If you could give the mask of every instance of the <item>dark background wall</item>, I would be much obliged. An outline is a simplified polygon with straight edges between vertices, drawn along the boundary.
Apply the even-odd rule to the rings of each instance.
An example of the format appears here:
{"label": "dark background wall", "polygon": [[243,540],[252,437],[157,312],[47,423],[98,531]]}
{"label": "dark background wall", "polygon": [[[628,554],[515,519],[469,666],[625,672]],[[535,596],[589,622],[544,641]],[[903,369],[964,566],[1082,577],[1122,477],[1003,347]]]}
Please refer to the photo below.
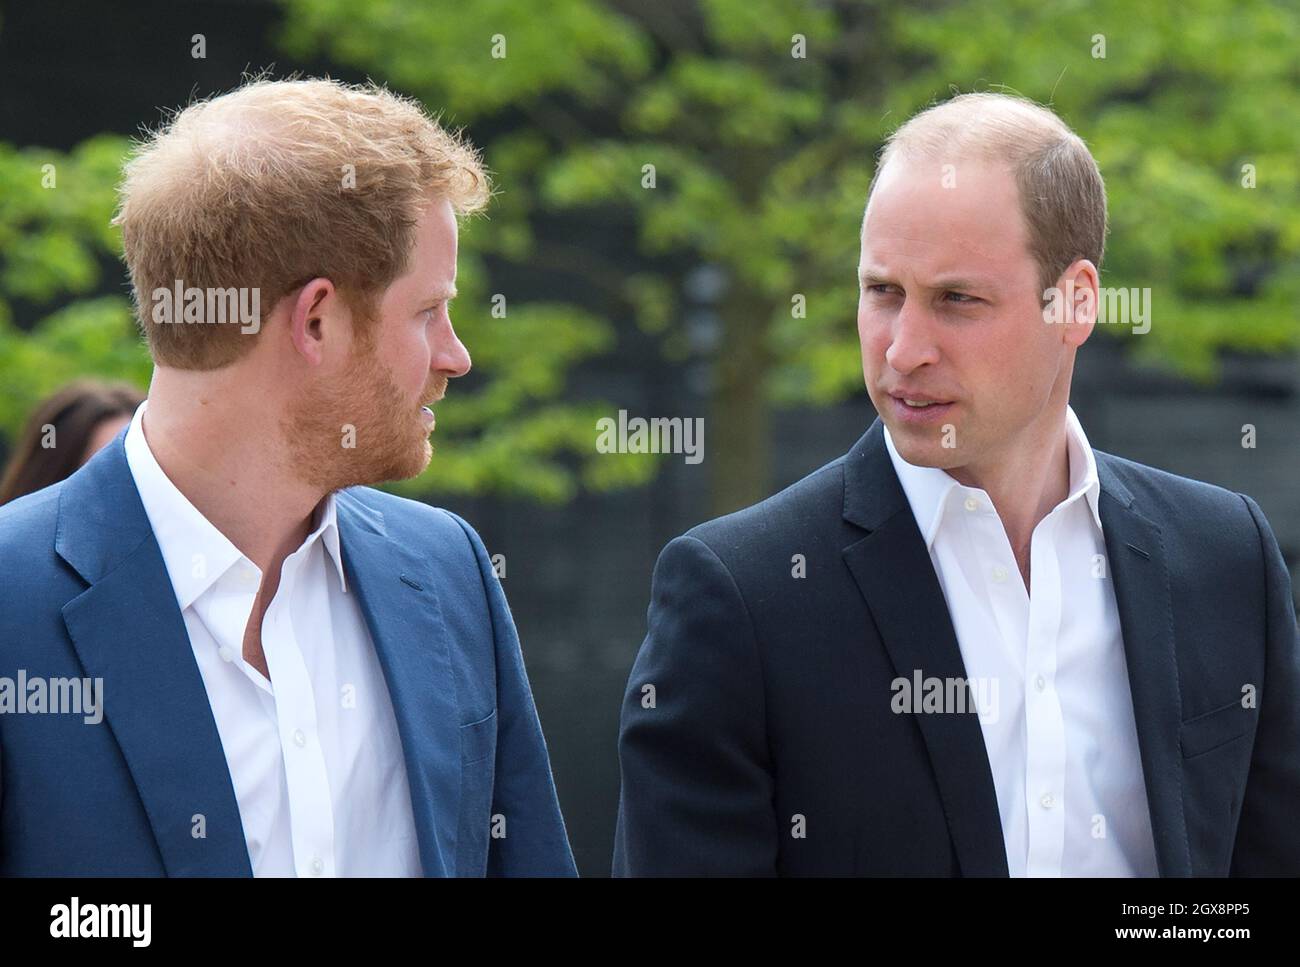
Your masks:
{"label": "dark background wall", "polygon": [[[506,588],[518,625],[575,853],[584,876],[608,872],[619,780],[615,744],[621,694],[644,629],[651,571],[657,553],[669,539],[708,516],[707,462],[693,466],[669,457],[652,486],[616,495],[583,495],[560,509],[492,499],[445,501],[478,528],[491,552],[506,555]],[[362,81],[333,65],[288,63],[268,40],[279,10],[264,0],[197,2],[5,4],[0,15],[0,140],[65,149],[102,130],[131,134],[158,120],[158,109],[236,85],[242,71],[275,65],[279,74],[297,69]],[[1094,447],[1253,495],[1272,521],[1295,579],[1300,552],[1300,371],[1295,358],[1233,357],[1224,361],[1223,380],[1208,388],[1130,364],[1122,338],[1093,338],[1079,359],[1073,403]],[[613,400],[631,413],[681,415],[705,412],[696,373],[648,360],[629,323],[614,354],[574,374],[574,393]],[[781,410],[774,423],[770,488],[773,492],[845,452],[875,418],[865,393],[835,408]],[[207,35],[207,59],[191,60],[188,38],[197,31]],[[1241,448],[1241,425],[1255,423],[1260,444],[1253,451]],[[125,291],[125,273],[110,266],[105,291]],[[853,306],[845,306],[845,323],[852,326]],[[32,325],[36,310],[17,322]]]}

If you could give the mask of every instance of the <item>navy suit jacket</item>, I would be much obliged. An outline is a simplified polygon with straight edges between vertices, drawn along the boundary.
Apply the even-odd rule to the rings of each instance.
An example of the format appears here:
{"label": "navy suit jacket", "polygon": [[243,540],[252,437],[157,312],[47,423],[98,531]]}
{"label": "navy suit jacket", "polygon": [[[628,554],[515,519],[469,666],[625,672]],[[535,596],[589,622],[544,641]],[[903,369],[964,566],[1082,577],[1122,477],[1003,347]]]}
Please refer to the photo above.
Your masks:
{"label": "navy suit jacket", "polygon": [[[0,508],[0,677],[103,678],[104,718],[96,725],[75,714],[0,714],[0,875],[251,875],[248,851],[225,754],[170,580],[125,458],[124,432],[69,479]],[[364,487],[337,494],[337,520],[348,588],[357,594],[390,691],[408,777],[424,875],[574,875],[575,870],[512,617],[480,537],[462,520],[449,512]],[[504,836],[491,834],[494,815],[504,816]],[[196,839],[201,814],[207,835]]]}
{"label": "navy suit jacket", "polygon": [[[942,590],[876,422],[848,454],[758,505],[697,527],[665,547],[654,570],[648,632],[628,681],[620,729],[621,790],[614,859],[614,874],[859,874],[1008,875],[1008,865],[990,765],[977,714],[893,714],[890,684],[919,670],[942,679],[967,677]],[[1300,656],[1289,574],[1258,505],[1246,497],[1097,452],[1099,508],[1121,626],[1158,867],[1161,876],[1300,873]],[[793,577],[794,555],[804,555],[807,577]],[[1255,703],[1242,701],[1246,685],[1254,686]]]}

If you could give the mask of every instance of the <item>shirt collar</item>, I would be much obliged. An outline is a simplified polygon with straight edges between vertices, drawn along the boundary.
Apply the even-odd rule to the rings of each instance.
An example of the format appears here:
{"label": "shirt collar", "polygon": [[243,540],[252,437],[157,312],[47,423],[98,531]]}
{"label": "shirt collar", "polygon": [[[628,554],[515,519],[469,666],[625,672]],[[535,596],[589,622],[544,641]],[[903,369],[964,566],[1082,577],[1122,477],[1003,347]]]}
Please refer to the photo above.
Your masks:
{"label": "shirt collar", "polygon": [[319,535],[327,553],[327,557],[332,561],[339,580],[341,589],[346,593],[347,583],[342,561],[335,494],[330,492],[324,499],[317,509],[315,518],[316,524],[312,534],[308,536],[307,543]]}
{"label": "shirt collar", "polygon": [[1099,509],[1100,484],[1095,456],[1080,422],[1072,408],[1067,405],[1066,418],[1067,438],[1070,472],[1070,494],[1067,501],[1076,499],[1082,494],[1089,507],[1090,513],[1098,532],[1103,532]]}
{"label": "shirt collar", "polygon": [[[227,571],[239,561],[251,561],[194,506],[166,475],[150,449],[142,427],[143,415],[149,403],[146,399],[135,411],[124,441],[127,461],[182,611],[195,602]],[[347,591],[339,541],[335,497],[331,492],[319,505],[314,516],[314,527],[302,547],[319,538],[336,569],[342,589]]]}
{"label": "shirt collar", "polygon": [[[913,465],[903,460],[896,449],[888,428],[883,427],[886,445],[891,461],[927,547],[931,548],[943,516],[942,512],[951,493],[957,490],[984,501],[991,512],[992,507],[984,490],[964,486],[941,469]],[[1093,520],[1100,533],[1102,529],[1098,506],[1099,483],[1095,458],[1082,427],[1072,408],[1067,405],[1065,421],[1070,478],[1070,493],[1060,506],[1068,504],[1082,497],[1086,500]]]}

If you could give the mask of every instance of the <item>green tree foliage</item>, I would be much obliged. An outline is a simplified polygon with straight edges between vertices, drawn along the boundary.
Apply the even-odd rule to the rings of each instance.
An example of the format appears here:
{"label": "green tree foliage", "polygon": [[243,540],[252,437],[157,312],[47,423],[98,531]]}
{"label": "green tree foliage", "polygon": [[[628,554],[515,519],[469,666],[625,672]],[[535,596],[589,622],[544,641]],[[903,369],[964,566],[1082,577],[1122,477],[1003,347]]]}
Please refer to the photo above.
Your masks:
{"label": "green tree foliage", "polygon": [[[78,376],[95,375],[147,385],[150,368],[148,355],[132,321],[130,302],[126,294],[94,295],[103,288],[105,269],[119,251],[119,241],[109,224],[115,203],[114,189],[127,143],[123,138],[107,135],[88,140],[68,154],[37,148],[16,149],[0,143],[0,429],[12,442],[36,402]],[[35,327],[25,332],[16,327],[14,306],[27,306],[39,317]]]}
{"label": "green tree foliage", "polygon": [[[454,11],[381,0],[288,0],[284,44],[297,55],[325,54],[417,94],[475,130],[495,132],[484,148],[503,189],[479,246],[508,261],[551,267],[621,295],[627,312],[677,360],[691,351],[682,311],[682,265],[707,264],[724,270],[710,431],[716,509],[727,510],[761,496],[767,488],[766,413],[773,402],[830,403],[862,389],[855,325],[857,232],[876,153],[888,132],[920,108],[957,90],[1008,89],[1053,105],[1094,148],[1108,183],[1113,224],[1103,284],[1151,289],[1152,327],[1142,339],[1119,325],[1101,331],[1129,340],[1140,356],[1188,374],[1209,378],[1222,348],[1279,351],[1296,346],[1300,251],[1300,95],[1294,51],[1300,48],[1300,17],[1295,8],[1262,1],[1156,0],[1139,9],[1121,0],[1043,4],[1034,0],[908,4],[853,0],[816,4],[793,0],[663,0],[650,4],[569,0],[540,7],[528,0],[463,0]],[[534,229],[540,215],[574,211],[611,220],[631,212],[640,258],[588,258],[579,237],[570,256]],[[654,165],[656,186],[644,188],[644,165]]]}
{"label": "green tree foliage", "polygon": [[[1107,180],[1112,226],[1102,284],[1152,290],[1152,325],[1142,338],[1120,326],[1099,327],[1153,363],[1208,380],[1220,350],[1291,351],[1297,346],[1300,293],[1299,13],[1291,6],[1256,0],[1154,0],[1137,8],[1122,0],[892,3],[850,0],[813,4],[800,0],[554,0],[462,0],[452,8],[387,0],[282,0],[286,14],[279,42],[294,57],[332,59],[421,98],[450,124],[466,124],[494,170],[498,191],[486,219],[473,219],[464,230],[456,321],[483,378],[466,390],[454,384],[439,417],[435,471],[405,489],[519,493],[560,500],[577,486],[617,487],[647,479],[650,460],[594,454],[594,421],[610,407],[566,399],[566,373],[612,349],[623,320],[634,320],[673,364],[704,356],[711,364],[709,455],[717,511],[750,502],[768,491],[768,412],[781,403],[828,404],[862,390],[855,325],[857,234],[876,152],[889,131],[917,110],[954,91],[1008,89],[1051,104],[1093,147]],[[1,325],[7,326],[3,297],[53,300],[93,289],[93,254],[113,248],[104,234],[111,195],[41,193],[37,171],[46,153],[0,153]],[[137,343],[94,336],[121,327],[125,303],[115,297],[56,311],[27,338],[1,328],[4,406],[35,389],[29,370],[94,369]],[[573,300],[541,304],[508,297],[506,319],[492,315],[488,265],[497,287],[521,273],[548,273]],[[716,340],[703,342],[690,328],[686,275],[700,265],[719,272]]]}

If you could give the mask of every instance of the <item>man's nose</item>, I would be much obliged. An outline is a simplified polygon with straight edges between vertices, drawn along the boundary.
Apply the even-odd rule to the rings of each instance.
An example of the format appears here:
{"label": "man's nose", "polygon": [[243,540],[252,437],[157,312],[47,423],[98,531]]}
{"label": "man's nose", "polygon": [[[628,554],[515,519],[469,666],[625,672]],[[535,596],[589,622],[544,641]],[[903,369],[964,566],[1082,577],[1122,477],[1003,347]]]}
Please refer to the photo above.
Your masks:
{"label": "man's nose", "polygon": [[906,299],[894,321],[891,343],[885,354],[886,361],[897,373],[908,374],[923,365],[937,363],[939,356],[932,332],[933,318],[915,299]]}
{"label": "man's nose", "polygon": [[446,338],[441,343],[431,362],[431,370],[451,378],[461,377],[471,370],[471,359],[468,351],[449,324],[446,331]]}

